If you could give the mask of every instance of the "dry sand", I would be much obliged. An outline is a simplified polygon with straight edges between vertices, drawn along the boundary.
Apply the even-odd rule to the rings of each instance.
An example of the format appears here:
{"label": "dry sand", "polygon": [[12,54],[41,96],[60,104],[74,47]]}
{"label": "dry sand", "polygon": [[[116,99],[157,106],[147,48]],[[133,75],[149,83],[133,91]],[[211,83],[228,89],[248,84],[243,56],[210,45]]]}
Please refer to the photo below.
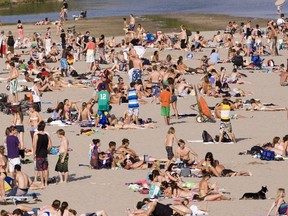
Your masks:
{"label": "dry sand", "polygon": [[[141,155],[147,154],[157,158],[167,157],[163,144],[168,129],[160,115],[160,106],[148,104],[140,106],[140,116],[144,119],[150,117],[157,122],[158,128],[154,129],[140,130],[103,131],[100,134],[89,136],[77,136],[81,128],[75,125],[64,128],[70,141],[70,145],[73,150],[70,154],[69,168],[70,172],[69,184],[50,185],[46,190],[40,191],[43,202],[30,206],[39,207],[50,203],[55,199],[68,202],[71,208],[76,209],[78,213],[91,212],[102,209],[106,210],[109,215],[116,216],[125,215],[125,208],[133,208],[138,201],[146,197],[127,189],[124,183],[145,179],[147,171],[107,170],[91,170],[85,167],[78,167],[79,163],[88,164],[88,147],[92,139],[97,138],[101,139],[102,143],[101,149],[106,150],[108,146],[108,142],[114,140],[119,147],[123,138],[129,138],[131,147]],[[209,214],[214,216],[231,215],[265,215],[272,204],[273,200],[247,201],[240,201],[239,198],[246,192],[257,192],[263,186],[267,185],[269,190],[266,197],[275,197],[277,188],[282,187],[287,188],[287,162],[267,162],[255,159],[248,155],[240,156],[239,152],[249,149],[254,145],[271,141],[274,136],[284,136],[287,132],[287,112],[260,112],[234,111],[248,117],[247,119],[231,120],[238,143],[233,145],[214,144],[216,145],[187,144],[197,152],[200,159],[204,158],[207,151],[212,151],[215,158],[227,167],[238,171],[243,170],[250,170],[254,175],[250,177],[218,178],[212,178],[211,182],[217,181],[220,187],[231,193],[232,201],[208,202]],[[239,87],[248,91],[252,90],[255,94],[242,99],[248,99],[252,97],[261,99],[261,101],[286,106],[288,101],[287,88],[279,86],[279,74],[275,73],[266,74],[261,72],[248,73],[248,71],[244,71],[249,77],[244,80],[250,81],[254,84],[246,85],[232,85],[232,88]],[[201,134],[204,129],[214,136],[218,133],[219,121],[215,123],[196,123],[195,117],[176,120],[172,118],[171,122],[176,131],[177,137],[186,140],[201,139]],[[52,106],[56,106],[56,100],[63,100],[67,98],[74,100],[82,99],[86,101],[93,96],[93,89],[65,89],[60,92],[48,92],[43,95],[42,100],[54,102]],[[178,100],[178,109],[180,113],[196,113],[189,108],[195,101],[195,96],[188,96]],[[184,61],[188,65],[194,67],[199,65],[199,59],[205,54],[209,54],[212,49],[205,49],[200,53],[195,53],[193,59]],[[2,123],[0,129],[3,135],[5,127],[9,126],[12,117],[0,113]],[[54,147],[60,144],[54,133],[59,127],[47,126],[47,130],[51,135]],[[57,175],[54,168],[58,157],[49,155],[50,170],[50,177]],[[162,60],[169,52],[175,60],[179,55],[186,56],[186,52],[180,51],[165,51],[160,54]],[[121,116],[128,105],[113,105],[112,113]],[[89,25],[101,26],[105,24],[97,19],[79,22],[86,31],[86,21]],[[48,26],[40,26],[24,25],[25,32],[42,31]],[[286,63],[287,51],[280,51],[281,56],[273,58],[276,64]],[[26,147],[31,148],[31,141],[28,131],[28,117],[25,117],[26,126],[25,141]],[[188,82],[195,84],[199,83],[200,75],[189,75],[185,76]],[[78,72],[86,71],[86,64],[82,61],[74,65]],[[95,29],[96,36],[110,31],[110,27],[106,23],[106,28]],[[23,170],[33,177],[33,165],[24,165]],[[205,97],[209,106],[214,106],[220,99]],[[221,58],[226,58],[228,49],[220,49]],[[217,69],[224,65],[230,72],[232,68],[231,64],[218,64]],[[150,57],[155,49],[149,48],[144,57]],[[12,204],[0,207],[7,210],[16,209]],[[15,26],[3,26],[3,30],[13,29],[16,34]],[[209,38],[216,32],[204,32],[205,37]],[[6,92],[4,82],[0,86],[0,92]],[[186,181],[199,182],[198,178],[187,178]],[[121,29],[110,35],[122,35]],[[4,60],[0,59],[1,70],[4,66]],[[41,113],[44,119],[49,117],[49,114]],[[44,111],[51,105],[43,105]],[[195,204],[206,206],[205,202]],[[173,200],[164,200],[165,203],[169,203]],[[117,25],[122,27],[121,19]],[[217,29],[223,29],[223,26],[217,26]],[[152,27],[142,24],[147,29]],[[122,75],[127,82],[127,75]],[[24,94],[20,93],[20,99]],[[266,60],[272,57],[265,57]],[[60,39],[56,37],[56,42]]]}

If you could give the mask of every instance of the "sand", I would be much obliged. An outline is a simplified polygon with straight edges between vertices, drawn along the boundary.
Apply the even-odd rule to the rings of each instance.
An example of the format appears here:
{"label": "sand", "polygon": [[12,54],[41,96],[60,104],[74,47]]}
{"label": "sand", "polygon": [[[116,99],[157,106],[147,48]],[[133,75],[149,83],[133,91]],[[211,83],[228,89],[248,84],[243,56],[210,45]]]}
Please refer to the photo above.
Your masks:
{"label": "sand", "polygon": [[[119,147],[123,138],[129,138],[131,147],[140,155],[146,154],[158,158],[166,157],[166,153],[163,145],[165,136],[169,127],[165,125],[163,119],[160,115],[160,105],[147,104],[140,106],[140,116],[144,119],[150,117],[157,122],[157,129],[138,130],[103,131],[99,134],[88,136],[77,136],[81,128],[75,124],[64,128],[70,141],[70,146],[73,150],[70,154],[69,168],[70,176],[68,184],[50,185],[47,190],[40,191],[43,203],[29,205],[37,208],[50,203],[55,199],[68,202],[70,208],[76,209],[78,213],[92,212],[103,208],[111,216],[125,215],[126,208],[134,208],[136,203],[147,196],[128,190],[124,183],[145,179],[147,170],[138,171],[116,170],[91,170],[86,167],[79,167],[79,163],[88,164],[88,147],[92,139],[97,138],[101,139],[102,144],[101,149],[105,151],[108,147],[108,142],[114,140]],[[238,153],[249,149],[254,145],[271,141],[274,136],[283,137],[287,132],[287,112],[264,112],[236,111],[235,112],[248,117],[245,119],[231,120],[238,143],[234,145],[217,144],[213,145],[204,145],[200,143],[186,143],[199,154],[199,160],[204,158],[206,152],[211,151],[218,160],[227,167],[238,171],[243,170],[250,170],[254,175],[250,177],[218,178],[212,178],[211,182],[217,181],[220,187],[231,193],[232,201],[195,203],[203,206],[208,205],[210,215],[216,216],[227,215],[265,215],[272,204],[273,200],[247,201],[238,200],[246,192],[258,192],[262,186],[267,186],[269,190],[266,197],[275,197],[277,188],[282,187],[287,188],[287,162],[268,162],[253,158],[249,155],[238,155]],[[243,71],[249,77],[244,79],[254,84],[238,85],[231,85],[232,89],[238,87],[248,91],[254,91],[254,96],[248,96],[242,99],[257,98],[264,102],[273,103],[282,106],[287,106],[288,97],[287,88],[279,86],[279,73],[268,73]],[[176,130],[177,137],[185,140],[200,139],[202,131],[206,130],[214,136],[218,133],[219,121],[215,123],[197,123],[194,117],[177,120],[171,119],[172,125]],[[87,89],[65,89],[60,92],[48,92],[43,95],[42,101],[54,103],[50,105],[43,105],[43,112],[47,107],[56,105],[56,100],[70,99],[87,101],[93,96],[93,88]],[[84,24],[96,26],[93,34],[98,35],[110,32],[111,28],[101,19],[76,22],[78,29],[85,29]],[[178,100],[178,107],[179,113],[191,114],[196,112],[190,109],[190,105],[196,103],[195,96],[188,96]],[[183,61],[189,66],[196,67],[200,63],[199,59],[205,54],[209,55],[212,49],[205,49],[200,53],[195,53],[192,59]],[[1,122],[0,129],[4,137],[4,129],[9,126],[12,117],[0,113]],[[58,146],[59,142],[55,133],[60,127],[47,126],[47,131],[51,134],[53,146]],[[58,156],[49,155],[50,170],[50,177],[58,175],[54,170]],[[120,105],[113,105],[112,113],[120,117],[127,108],[127,104]],[[30,34],[34,31],[44,31],[47,26],[35,26],[26,24],[23,29]],[[169,52],[175,60],[179,55],[187,56],[185,51],[166,51],[159,54],[162,60]],[[31,148],[31,141],[28,131],[28,117],[25,117],[25,146]],[[281,56],[273,58],[276,64],[286,63],[287,51],[280,51]],[[189,83],[198,84],[201,75],[188,75],[184,77]],[[86,63],[82,61],[77,63],[73,66],[80,72],[84,72],[86,68]],[[33,177],[33,165],[23,165],[23,171]],[[206,97],[208,105],[213,106],[222,99]],[[120,30],[114,31],[112,35],[121,35],[122,19],[110,26],[118,25]],[[217,64],[217,70],[222,66],[226,67],[228,72],[232,70],[232,64]],[[228,49],[220,49],[221,58],[226,58]],[[148,48],[144,57],[150,57],[155,49]],[[216,31],[203,32],[206,38],[210,38]],[[6,210],[14,210],[15,205],[0,206]],[[15,26],[3,26],[4,31],[12,29],[16,32]],[[4,83],[0,83],[0,92],[6,92]],[[199,182],[198,178],[184,178],[188,181]],[[42,118],[47,119],[49,114],[41,113]],[[1,70],[4,66],[4,60],[0,59]],[[172,200],[163,200],[164,203],[172,203]],[[152,27],[143,23],[144,29]],[[54,34],[55,41],[61,40]],[[127,76],[121,74],[127,82]],[[67,26],[74,25],[71,21]],[[23,98],[23,93],[20,93],[20,98]],[[107,28],[100,28],[103,24]],[[266,61],[272,57],[265,57]],[[222,25],[216,28],[223,29]]]}

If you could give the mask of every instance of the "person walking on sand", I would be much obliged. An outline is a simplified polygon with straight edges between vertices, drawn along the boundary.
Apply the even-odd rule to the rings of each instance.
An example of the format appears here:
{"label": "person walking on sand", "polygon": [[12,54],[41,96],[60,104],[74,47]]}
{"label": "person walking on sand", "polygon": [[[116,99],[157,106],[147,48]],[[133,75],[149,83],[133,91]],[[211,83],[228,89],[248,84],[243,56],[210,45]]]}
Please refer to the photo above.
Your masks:
{"label": "person walking on sand", "polygon": [[174,156],[173,149],[173,144],[178,142],[178,140],[175,134],[175,130],[174,127],[170,127],[166,136],[164,146],[165,144],[166,153],[167,151],[167,156],[168,160],[172,160]]}
{"label": "person walking on sand", "polygon": [[[36,170],[40,173],[41,183],[41,187],[45,189],[48,185],[48,179],[49,175],[48,170],[48,154],[52,146],[51,138],[50,138],[49,134],[45,131],[45,127],[46,125],[44,121],[41,121],[38,125],[38,132],[35,133],[33,140],[33,152],[34,160],[36,160]],[[35,173],[34,182],[38,181],[37,180],[37,172]]]}
{"label": "person walking on sand", "polygon": [[68,151],[69,147],[69,142],[65,135],[65,131],[63,129],[59,129],[56,133],[58,137],[60,140],[59,154],[59,158],[56,165],[55,170],[58,174],[60,179],[60,183],[67,183],[68,179],[68,165],[69,155]]}
{"label": "person walking on sand", "polygon": [[168,88],[168,86],[164,85],[163,88],[162,92],[160,94],[161,110],[161,114],[164,118],[165,124],[168,125],[170,124],[170,103],[172,95]]}
{"label": "person walking on sand", "polygon": [[231,107],[229,102],[228,99],[223,99],[222,103],[220,104],[219,104],[221,112],[220,116],[221,120],[220,125],[219,142],[220,143],[222,142],[223,134],[224,136],[224,131],[228,133],[229,137],[233,140],[234,144],[236,144],[236,141],[234,133],[232,131],[232,126],[230,120],[230,113]]}

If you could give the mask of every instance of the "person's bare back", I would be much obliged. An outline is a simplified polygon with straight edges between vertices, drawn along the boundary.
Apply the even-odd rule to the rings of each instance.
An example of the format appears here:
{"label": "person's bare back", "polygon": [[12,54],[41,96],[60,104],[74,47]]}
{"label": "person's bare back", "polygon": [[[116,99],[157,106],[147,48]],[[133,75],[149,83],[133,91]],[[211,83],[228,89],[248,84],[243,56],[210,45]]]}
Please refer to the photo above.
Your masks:
{"label": "person's bare back", "polygon": [[17,172],[16,177],[16,182],[19,189],[28,189],[30,187],[31,181],[28,175],[22,172]]}
{"label": "person's bare back", "polygon": [[288,85],[288,71],[284,72],[283,71],[280,75],[280,85],[281,85],[283,86]]}

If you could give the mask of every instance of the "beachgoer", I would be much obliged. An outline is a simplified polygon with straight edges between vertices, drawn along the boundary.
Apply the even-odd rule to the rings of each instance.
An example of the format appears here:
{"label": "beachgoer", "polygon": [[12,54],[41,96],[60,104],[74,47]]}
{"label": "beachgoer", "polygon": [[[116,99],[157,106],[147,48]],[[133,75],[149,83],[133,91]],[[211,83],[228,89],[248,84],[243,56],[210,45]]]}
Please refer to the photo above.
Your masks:
{"label": "beachgoer", "polygon": [[20,144],[19,140],[17,136],[17,130],[15,126],[11,126],[10,128],[9,126],[9,134],[6,138],[7,148],[7,156],[9,164],[9,172],[12,177],[14,176],[14,168],[16,164],[21,164],[19,154],[19,150]]}
{"label": "beachgoer", "polygon": [[17,26],[18,34],[18,38],[23,39],[24,37],[23,25],[21,21],[22,20],[18,20]]}
{"label": "beachgoer", "polygon": [[[185,141],[183,139],[179,139],[178,144],[179,147],[178,148],[175,153],[176,153],[175,157],[180,159],[184,164],[184,165],[188,166],[192,166],[197,158],[198,157],[197,153],[193,151],[190,147],[185,146]],[[190,159],[190,154],[193,157],[191,158]]]}
{"label": "beachgoer", "polygon": [[230,200],[232,199],[223,195],[223,194],[216,191],[216,188],[210,187],[209,184],[209,179],[211,178],[210,174],[204,172],[203,177],[199,184],[199,200],[209,201],[222,200]]}
{"label": "beachgoer", "polygon": [[41,93],[39,89],[40,88],[39,83],[40,85],[40,79],[36,78],[35,78],[33,82],[34,82],[33,86],[31,88],[31,92],[33,99],[33,106],[34,104],[37,112],[41,112],[41,100],[40,98],[42,94]]}
{"label": "beachgoer", "polygon": [[[220,174],[222,173],[218,173],[216,169],[216,164],[217,160],[214,160],[214,158],[212,152],[207,152],[204,159],[199,162],[196,167],[196,168],[201,169],[202,174],[203,172],[208,173],[215,176],[220,177]],[[218,163],[219,165],[219,162]]]}
{"label": "beachgoer", "polygon": [[11,62],[9,63],[10,67],[10,71],[8,80],[10,83],[10,93],[12,94],[14,103],[17,104],[18,104],[18,82],[19,72],[17,68],[15,67],[15,63],[13,62]]}
{"label": "beachgoer", "polygon": [[68,165],[69,155],[68,151],[69,147],[69,142],[66,136],[65,135],[65,131],[62,129],[60,129],[56,131],[57,135],[60,140],[59,154],[59,158],[56,165],[55,170],[58,174],[60,179],[60,183],[67,183],[68,179]]}
{"label": "beachgoer", "polygon": [[281,73],[280,76],[280,85],[283,86],[288,86],[288,70],[286,70],[286,71]]}
{"label": "beachgoer", "polygon": [[13,188],[7,195],[8,197],[11,196],[25,196],[28,192],[29,188],[32,183],[32,182],[28,175],[21,171],[21,167],[20,164],[16,164],[14,168],[15,172],[15,178],[14,183],[15,181],[15,185]]}
{"label": "beachgoer", "polygon": [[21,150],[24,150],[24,126],[23,124],[24,116],[21,106],[17,106],[16,111],[13,116],[13,124],[16,128],[17,131],[19,135],[20,147]]}
{"label": "beachgoer", "polygon": [[[46,125],[44,121],[40,121],[38,125],[38,132],[34,134],[33,143],[33,153],[34,159],[36,162],[36,170],[40,173],[41,183],[41,187],[45,189],[48,185],[48,176],[49,178],[48,171],[48,153],[52,147],[52,143],[49,134],[45,131],[45,127]],[[37,179],[37,174],[35,174],[34,183]]]}
{"label": "beachgoer", "polygon": [[7,175],[7,171],[6,173],[7,167],[7,159],[5,155],[5,147],[1,145],[0,148],[0,199],[5,196],[5,184],[4,186],[5,182],[4,181]]}
{"label": "beachgoer", "polygon": [[167,154],[167,156],[168,160],[172,160],[174,156],[173,150],[173,146],[174,142],[178,142],[178,140],[175,134],[175,130],[174,127],[170,127],[168,131],[166,136],[165,141],[164,143]]}
{"label": "beachgoer", "polygon": [[164,85],[163,84],[163,89],[160,94],[161,110],[161,114],[164,118],[164,121],[166,125],[169,125],[170,123],[170,104],[172,95],[170,91],[169,90],[168,86]]}
{"label": "beachgoer", "polygon": [[156,103],[158,102],[161,90],[160,85],[163,79],[161,73],[158,71],[157,66],[158,65],[153,65],[152,68],[152,72],[149,77],[149,81],[150,80],[152,84],[151,83],[152,93],[153,98],[151,102],[151,103],[155,102]]}
{"label": "beachgoer", "polygon": [[29,107],[29,114],[30,130],[30,135],[33,142],[34,133],[38,130],[37,129],[39,123],[42,119],[39,113],[36,111],[37,107],[36,105],[31,105],[33,106]]}
{"label": "beachgoer", "polygon": [[223,142],[222,141],[223,135],[224,135],[224,131],[228,133],[229,137],[230,136],[234,143],[235,145],[236,141],[235,136],[233,132],[232,131],[232,126],[230,120],[230,113],[231,107],[229,102],[228,99],[223,99],[222,103],[218,105],[221,107],[221,119],[220,126],[219,143]]}
{"label": "beachgoer", "polygon": [[135,19],[133,14],[130,14],[129,30],[130,29],[132,31],[134,31],[135,25]]}
{"label": "beachgoer", "polygon": [[130,89],[128,89],[128,111],[127,120],[127,124],[130,124],[131,120],[131,118],[135,120],[135,124],[138,125],[139,110],[138,93],[136,89],[135,88],[135,82],[131,82],[130,85]]}
{"label": "beachgoer", "polygon": [[[108,91],[106,89],[106,85],[104,83],[100,83],[99,86],[100,91],[97,94],[95,100],[96,101],[98,102],[98,109],[97,116],[95,120],[95,126],[97,127],[100,121],[100,118],[103,118],[103,115],[108,116],[109,110],[109,103],[110,99]],[[104,123],[106,122],[101,122]]]}
{"label": "beachgoer", "polygon": [[[95,57],[96,43],[94,42],[92,37],[90,36],[88,37],[88,41],[89,42],[85,43],[85,48],[79,53],[86,53],[86,62],[88,66],[88,72],[91,72],[92,70],[93,65],[95,61]],[[86,32],[87,35],[90,32]]]}
{"label": "beachgoer", "polygon": [[287,215],[288,206],[286,202],[284,201],[285,193],[285,189],[283,188],[278,188],[277,192],[277,196],[275,200],[272,205],[267,214],[267,216],[270,216],[270,214],[275,207],[276,207],[274,216],[275,215]]}

